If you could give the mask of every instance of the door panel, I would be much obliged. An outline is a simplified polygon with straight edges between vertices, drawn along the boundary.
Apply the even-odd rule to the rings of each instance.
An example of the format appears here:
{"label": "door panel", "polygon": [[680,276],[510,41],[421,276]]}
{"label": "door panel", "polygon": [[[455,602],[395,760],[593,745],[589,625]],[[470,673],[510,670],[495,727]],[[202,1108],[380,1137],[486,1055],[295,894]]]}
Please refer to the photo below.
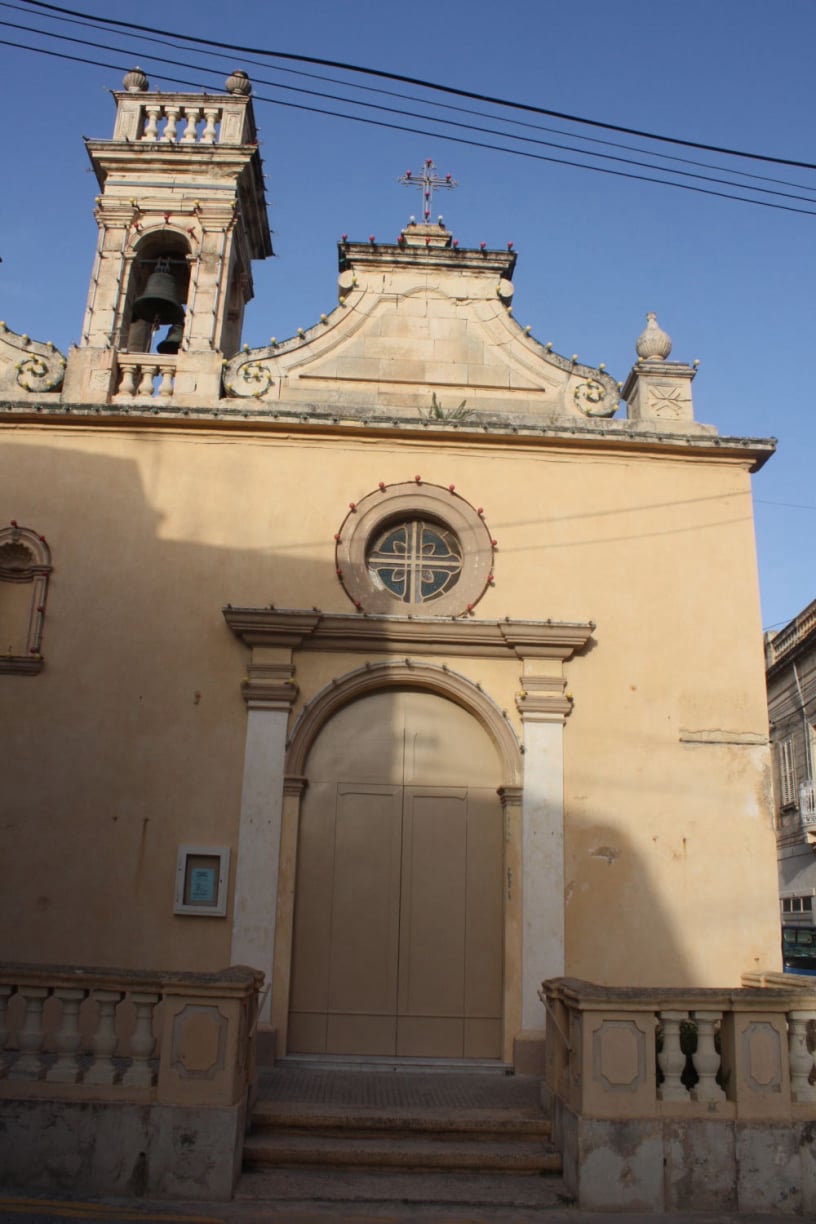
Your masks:
{"label": "door panel", "polygon": [[497,820],[497,796],[483,790],[468,790],[468,823],[465,967],[465,1014],[470,1017],[501,1017],[503,1002],[503,952],[504,946],[503,923],[503,827],[500,812]]}
{"label": "door panel", "polygon": [[331,956],[328,1005],[329,1012],[383,1013],[393,1015],[396,1011],[400,884],[401,790],[396,787],[354,787],[346,783],[338,787],[335,830],[334,876],[331,915]]}
{"label": "door panel", "polygon": [[501,1053],[503,966],[503,845],[501,808],[495,791],[501,780],[496,752],[483,729],[465,710],[430,693],[391,691],[371,695],[340,711],[320,735],[307,763],[308,788],[302,805],[298,849],[288,1050],[296,1052],[452,1057],[499,1057]]}
{"label": "door panel", "polygon": [[402,901],[400,923],[399,1005],[400,1015],[435,1017],[459,1017],[463,1016],[465,972],[464,958],[465,931],[467,820],[467,791],[405,788],[403,810]]}

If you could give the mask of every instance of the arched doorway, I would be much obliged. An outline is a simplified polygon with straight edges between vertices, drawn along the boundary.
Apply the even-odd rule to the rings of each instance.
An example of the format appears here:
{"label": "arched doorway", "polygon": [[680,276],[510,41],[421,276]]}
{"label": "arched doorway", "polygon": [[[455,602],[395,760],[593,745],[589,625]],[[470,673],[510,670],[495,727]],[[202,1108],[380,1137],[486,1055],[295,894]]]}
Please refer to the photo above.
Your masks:
{"label": "arched doorway", "polygon": [[363,695],[341,709],[322,727],[309,752],[304,771],[308,784],[300,811],[287,1047],[290,1052],[476,1058],[502,1057],[503,946],[504,942],[502,808],[496,789],[502,784],[502,764],[493,739],[468,710],[436,693],[407,688],[392,688]]}

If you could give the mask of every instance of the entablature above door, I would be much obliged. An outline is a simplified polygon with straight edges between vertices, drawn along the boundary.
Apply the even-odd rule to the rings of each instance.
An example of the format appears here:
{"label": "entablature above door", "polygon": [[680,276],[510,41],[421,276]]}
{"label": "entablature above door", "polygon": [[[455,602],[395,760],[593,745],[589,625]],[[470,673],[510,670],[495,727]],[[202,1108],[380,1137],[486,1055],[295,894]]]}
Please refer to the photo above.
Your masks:
{"label": "entablature above door", "polygon": [[473,618],[413,618],[409,616],[378,616],[276,608],[236,608],[228,605],[222,612],[229,627],[253,652],[241,690],[248,705],[292,709],[299,693],[294,678],[294,652],[301,651],[364,654],[369,661],[386,662],[399,658],[410,664],[410,656],[473,659],[517,659],[522,663],[521,685],[514,702],[523,721],[562,721],[572,710],[572,698],[567,692],[563,664],[591,642],[595,623],[505,619],[498,622]]}
{"label": "entablature above door", "polygon": [[593,622],[569,622],[508,619],[497,621],[469,618],[439,618],[358,614],[269,608],[236,608],[229,605],[222,611],[227,624],[247,646],[390,655],[410,650],[426,655],[505,658],[513,654],[521,660],[536,658],[567,660],[588,643],[596,627]]}

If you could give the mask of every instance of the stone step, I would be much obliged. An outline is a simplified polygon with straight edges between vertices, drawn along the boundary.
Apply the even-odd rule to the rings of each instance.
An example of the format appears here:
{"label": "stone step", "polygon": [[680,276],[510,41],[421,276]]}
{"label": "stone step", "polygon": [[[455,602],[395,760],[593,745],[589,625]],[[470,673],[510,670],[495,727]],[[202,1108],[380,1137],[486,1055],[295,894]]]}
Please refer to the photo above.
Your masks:
{"label": "stone step", "polygon": [[320,1106],[259,1102],[252,1112],[252,1132],[259,1133],[268,1130],[309,1133],[323,1136],[335,1134],[358,1135],[381,1133],[393,1136],[423,1134],[429,1137],[470,1136],[474,1138],[493,1137],[498,1140],[515,1141],[522,1137],[548,1139],[552,1133],[549,1120],[531,1110],[529,1114],[504,1110],[472,1110],[456,1113],[443,1111],[392,1107],[386,1111],[360,1107]]}
{"label": "stone step", "polygon": [[468,1060],[437,1058],[370,1056],[287,1054],[277,1058],[274,1065],[281,1070],[306,1070],[319,1072],[364,1073],[393,1073],[400,1074],[413,1073],[508,1076],[514,1074],[512,1065],[496,1059],[472,1059]]}
{"label": "stone step", "polygon": [[406,1138],[388,1134],[374,1137],[305,1135],[266,1130],[248,1137],[244,1145],[244,1168],[276,1166],[294,1167],[306,1165],[335,1169],[363,1168],[368,1169],[474,1171],[541,1173],[561,1173],[561,1156],[547,1141],[516,1138],[511,1142],[485,1137],[474,1142],[463,1138],[433,1139],[421,1134]]}
{"label": "stone step", "polygon": [[541,1211],[567,1207],[573,1202],[561,1178],[555,1174],[544,1176],[512,1173],[431,1171],[420,1173],[397,1170],[330,1170],[319,1167],[279,1168],[272,1166],[263,1170],[244,1172],[235,1195],[235,1204],[258,1204],[259,1210],[264,1203],[284,1204],[308,1210],[322,1204],[352,1204],[382,1211],[407,1204],[434,1209],[434,1219],[441,1208],[458,1208],[469,1213],[490,1207],[502,1208],[504,1212]]}

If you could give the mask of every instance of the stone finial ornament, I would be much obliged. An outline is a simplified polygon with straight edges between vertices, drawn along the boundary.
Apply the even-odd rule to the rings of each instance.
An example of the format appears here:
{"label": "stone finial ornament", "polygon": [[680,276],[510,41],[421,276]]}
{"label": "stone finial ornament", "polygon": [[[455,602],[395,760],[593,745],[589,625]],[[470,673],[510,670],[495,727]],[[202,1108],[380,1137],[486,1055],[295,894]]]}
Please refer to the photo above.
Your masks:
{"label": "stone finial ornament", "polygon": [[141,68],[137,66],[127,72],[123,78],[123,85],[126,91],[130,93],[143,92],[147,91],[149,87],[149,82],[148,78]]}
{"label": "stone finial ornament", "polygon": [[226,80],[225,85],[227,92],[234,95],[241,95],[246,96],[251,93],[252,87],[248,74],[242,70],[234,70]]}
{"label": "stone finial ornament", "polygon": [[648,312],[646,328],[639,336],[636,343],[636,350],[639,357],[645,360],[665,360],[670,355],[672,348],[672,342],[670,337],[658,324],[655,312]]}

